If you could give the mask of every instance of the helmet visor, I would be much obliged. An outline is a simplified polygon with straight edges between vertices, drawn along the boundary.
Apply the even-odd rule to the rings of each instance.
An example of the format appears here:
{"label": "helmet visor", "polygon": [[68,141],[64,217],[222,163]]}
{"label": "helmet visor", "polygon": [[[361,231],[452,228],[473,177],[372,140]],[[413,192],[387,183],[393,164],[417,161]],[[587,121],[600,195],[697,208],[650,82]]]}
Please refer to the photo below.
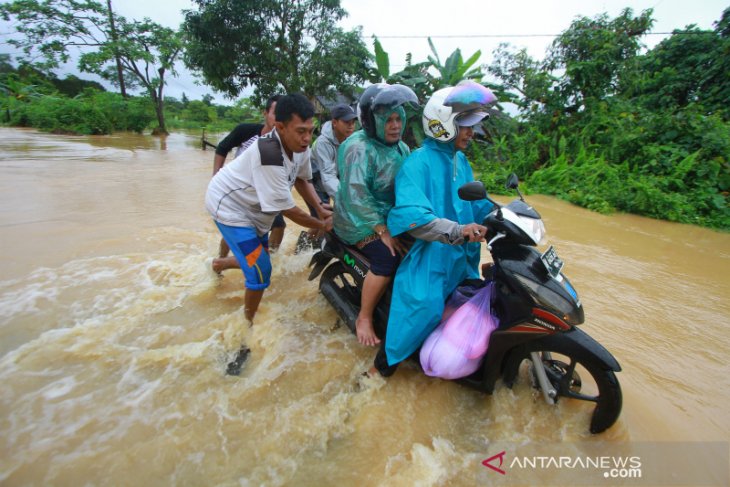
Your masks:
{"label": "helmet visor", "polygon": [[387,86],[374,97],[371,105],[374,111],[381,108],[390,109],[403,105],[413,105],[418,106],[418,99],[415,93],[409,88],[403,85],[396,84],[396,85]]}
{"label": "helmet visor", "polygon": [[489,115],[486,112],[478,111],[475,112],[468,112],[461,115],[457,117],[455,121],[458,126],[463,127],[472,127],[476,125],[480,122]]}
{"label": "helmet visor", "polygon": [[450,106],[454,112],[459,112],[472,111],[485,108],[488,105],[497,101],[496,96],[487,88],[480,84],[473,81],[463,81],[454,87],[444,101],[444,106]]}

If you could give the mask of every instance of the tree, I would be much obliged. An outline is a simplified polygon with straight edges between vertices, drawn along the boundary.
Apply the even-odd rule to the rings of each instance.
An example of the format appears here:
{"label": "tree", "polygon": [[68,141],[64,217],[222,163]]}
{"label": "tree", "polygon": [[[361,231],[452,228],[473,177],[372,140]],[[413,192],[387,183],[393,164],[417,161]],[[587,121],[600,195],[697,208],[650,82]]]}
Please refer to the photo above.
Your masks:
{"label": "tree", "polygon": [[124,75],[121,57],[118,48],[118,42],[119,38],[117,33],[111,0],[107,0],[107,8],[109,24],[109,30],[111,39],[115,47],[114,53],[115,63],[117,74],[117,78],[119,81],[119,86],[121,95],[126,98],[127,97],[126,88],[124,81]]}
{"label": "tree", "polygon": [[[488,71],[503,83],[502,88],[504,92],[497,97],[501,100],[514,102],[524,113],[538,113],[555,104],[554,97],[550,95],[552,87],[556,85],[558,79],[548,71],[544,70],[539,62],[530,57],[525,48],[517,51],[507,44],[500,44],[493,54],[493,61],[488,67]],[[506,90],[517,91],[517,95],[511,94]]]}
{"label": "tree", "polygon": [[350,95],[368,76],[371,56],[361,40],[359,28],[348,32],[336,26],[336,22],[347,14],[337,0],[273,0],[265,2],[254,0],[195,0],[200,10],[186,12],[183,27],[187,42],[185,60],[187,66],[200,74],[208,84],[231,97],[235,97],[246,87],[255,86],[254,97],[259,104],[265,98],[276,93],[299,91],[310,97],[316,95],[331,95],[336,91]]}
{"label": "tree", "polygon": [[99,82],[82,79],[72,74],[68,74],[64,79],[50,78],[50,80],[61,94],[71,97],[77,96],[86,90],[90,88],[94,90],[102,92],[107,91]]}
{"label": "tree", "polygon": [[167,71],[175,75],[174,64],[183,49],[181,35],[177,32],[149,20],[128,22],[122,19],[119,23],[120,44],[109,43],[95,52],[83,53],[79,61],[81,71],[92,72],[108,79],[114,79],[115,68],[108,64],[119,54],[124,72],[133,76],[127,83],[143,87],[154,104],[158,125],[154,133],[167,134],[165,123],[163,90]]}
{"label": "tree", "polygon": [[644,107],[655,110],[678,110],[693,104],[705,114],[719,113],[726,120],[730,119],[730,112],[727,102],[730,97],[730,35],[727,30],[730,23],[730,7],[723,14],[723,18],[715,24],[715,31],[701,30],[692,24],[681,31],[675,30],[672,36],[665,39],[643,57],[637,65],[636,77],[626,79],[623,87],[625,96],[636,98]]}
{"label": "tree", "polygon": [[616,92],[618,80],[631,59],[636,57],[641,47],[640,39],[651,27],[653,23],[651,8],[637,17],[633,17],[632,9],[623,9],[619,16],[611,21],[605,13],[594,18],[582,17],[573,21],[570,27],[553,41],[545,66],[548,71],[564,70],[565,74],[559,87],[565,98],[570,100],[576,110],[588,101],[596,101]]}
{"label": "tree", "polygon": [[158,124],[156,133],[166,133],[164,114],[163,89],[167,72],[174,74],[174,63],[182,51],[182,41],[179,33],[146,19],[142,21],[127,21],[124,17],[114,14],[111,9],[111,1],[107,0],[106,6],[93,0],[17,0],[0,5],[0,14],[5,21],[13,19],[16,32],[22,36],[7,42],[22,49],[26,57],[39,67],[53,70],[70,59],[70,50],[74,48],[82,52],[77,65],[81,71],[96,74],[118,86],[139,86],[145,89],[155,106]]}
{"label": "tree", "polygon": [[[514,52],[502,46],[489,70],[520,96],[518,103],[523,119],[518,127],[501,140],[499,158],[490,147],[479,168],[485,173],[516,171],[526,182],[526,189],[557,195],[574,203],[602,212],[618,210],[671,220],[728,229],[730,225],[730,209],[726,203],[730,182],[730,128],[727,121],[727,100],[730,95],[727,31],[730,12],[728,8],[714,31],[700,31],[692,26],[673,35],[645,54],[640,54],[640,38],[653,22],[648,11],[635,18],[628,9],[612,20],[603,14],[593,19],[579,18],[557,38],[543,63],[534,62],[524,51]],[[499,164],[490,165],[489,158],[501,160]]]}

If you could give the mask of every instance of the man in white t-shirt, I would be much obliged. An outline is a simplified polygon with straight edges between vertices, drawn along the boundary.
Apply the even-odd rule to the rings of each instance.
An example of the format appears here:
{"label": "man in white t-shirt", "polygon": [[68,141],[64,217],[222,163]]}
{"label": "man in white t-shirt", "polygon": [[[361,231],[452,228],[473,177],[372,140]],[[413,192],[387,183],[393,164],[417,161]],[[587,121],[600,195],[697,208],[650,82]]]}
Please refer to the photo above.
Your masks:
{"label": "man in white t-shirt", "polygon": [[[287,218],[302,226],[320,230],[332,230],[331,212],[323,207],[310,181],[312,177],[309,146],[312,137],[314,108],[303,95],[294,94],[280,97],[275,109],[276,119],[274,130],[260,138],[240,155],[220,169],[210,181],[206,195],[206,207],[234,255],[213,260],[212,269],[219,273],[239,264],[245,276],[245,317],[252,323],[265,289],[270,284],[271,266],[268,249],[268,233],[276,216],[280,212]],[[318,219],[295,205],[291,192],[293,186],[305,201],[317,209]]]}

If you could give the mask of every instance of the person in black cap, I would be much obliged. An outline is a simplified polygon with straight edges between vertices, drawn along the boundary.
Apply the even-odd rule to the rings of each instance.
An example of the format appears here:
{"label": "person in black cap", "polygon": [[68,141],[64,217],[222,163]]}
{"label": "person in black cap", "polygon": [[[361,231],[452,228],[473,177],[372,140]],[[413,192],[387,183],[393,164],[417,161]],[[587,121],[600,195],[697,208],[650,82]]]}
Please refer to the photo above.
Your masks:
{"label": "person in black cap", "polygon": [[329,203],[330,199],[335,197],[339,183],[339,176],[337,166],[337,157],[339,145],[354,132],[357,115],[351,107],[345,104],[336,104],[331,111],[331,120],[322,125],[321,134],[313,146],[312,153],[312,163],[313,181],[315,188],[323,203]]}

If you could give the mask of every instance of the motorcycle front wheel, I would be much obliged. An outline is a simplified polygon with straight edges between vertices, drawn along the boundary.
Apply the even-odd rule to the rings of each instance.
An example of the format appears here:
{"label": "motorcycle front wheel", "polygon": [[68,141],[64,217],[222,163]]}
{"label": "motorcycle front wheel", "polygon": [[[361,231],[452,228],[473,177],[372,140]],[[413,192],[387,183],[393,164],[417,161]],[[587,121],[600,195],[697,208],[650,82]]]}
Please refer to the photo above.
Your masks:
{"label": "motorcycle front wheel", "polygon": [[505,366],[505,379],[510,385],[517,378],[521,365],[525,362],[530,363],[527,367],[534,383],[537,383],[538,372],[535,368],[530,354],[534,351],[538,353],[546,376],[555,393],[553,398],[557,404],[563,399],[595,404],[590,423],[590,432],[594,434],[601,433],[613,425],[619,417],[622,407],[622,395],[620,385],[613,370],[607,369],[590,351],[576,344],[553,339],[546,339],[528,343],[511,352]]}

